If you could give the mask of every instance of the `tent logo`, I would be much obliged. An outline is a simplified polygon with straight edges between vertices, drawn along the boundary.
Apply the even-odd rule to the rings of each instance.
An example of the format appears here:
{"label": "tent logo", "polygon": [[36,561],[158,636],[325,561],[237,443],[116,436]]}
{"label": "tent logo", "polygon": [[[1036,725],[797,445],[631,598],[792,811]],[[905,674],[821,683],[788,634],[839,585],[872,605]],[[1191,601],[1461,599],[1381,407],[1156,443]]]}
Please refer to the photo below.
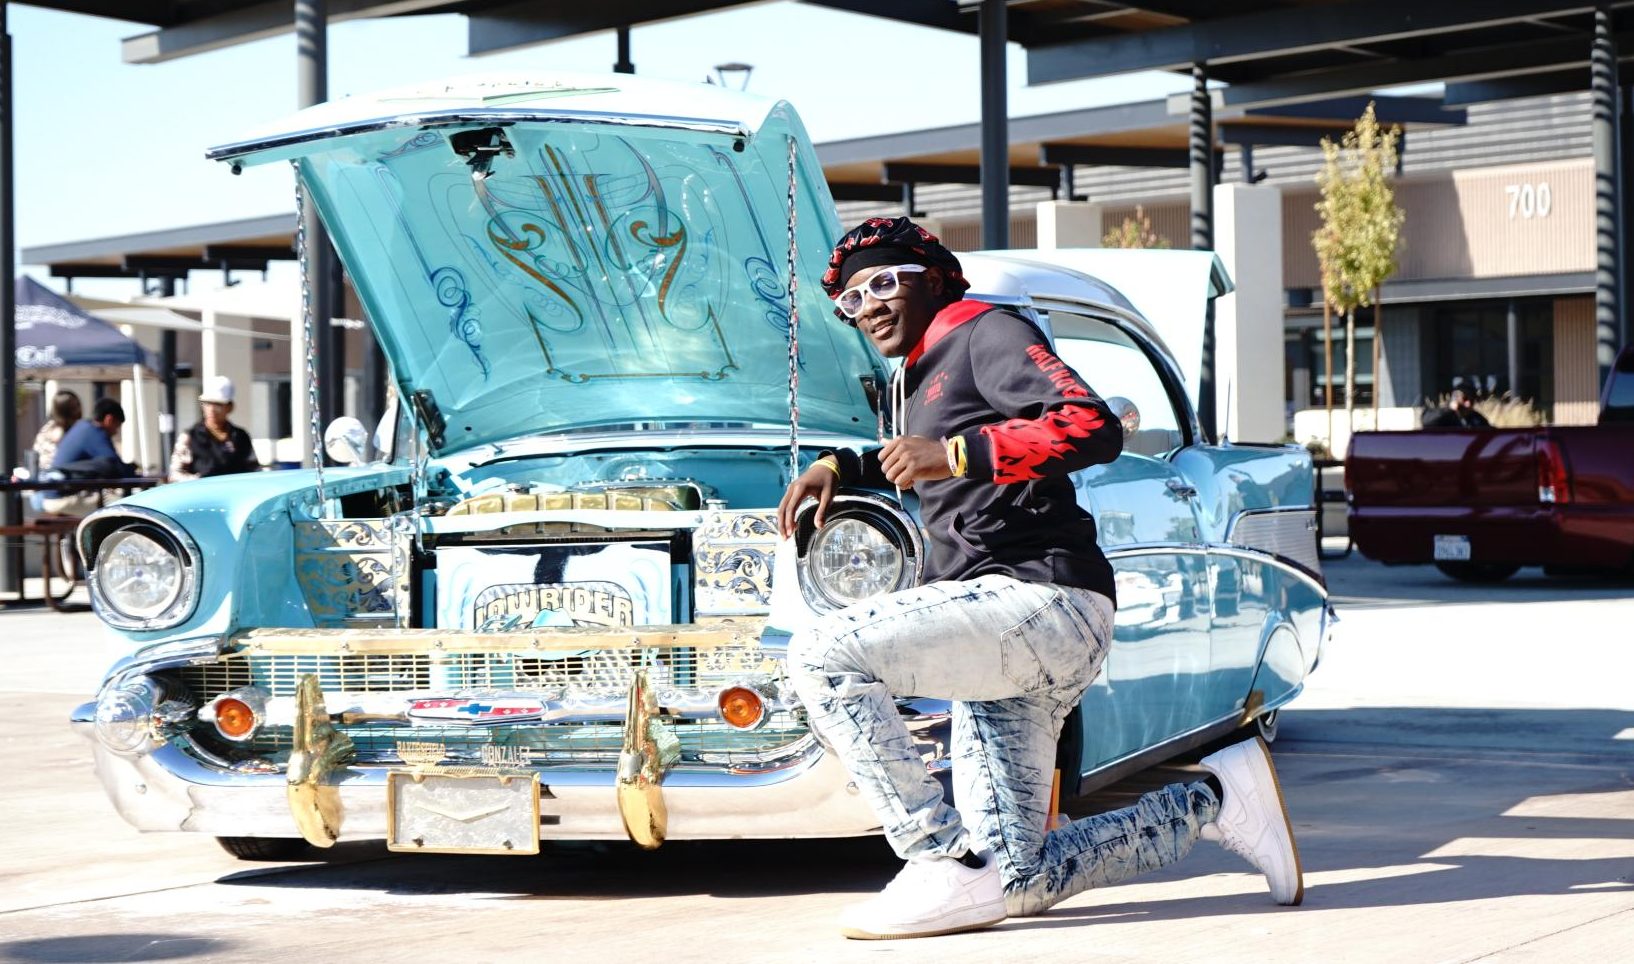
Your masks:
{"label": "tent logo", "polygon": [[60,367],[66,364],[59,354],[55,345],[20,345],[15,350],[15,367],[26,369]]}

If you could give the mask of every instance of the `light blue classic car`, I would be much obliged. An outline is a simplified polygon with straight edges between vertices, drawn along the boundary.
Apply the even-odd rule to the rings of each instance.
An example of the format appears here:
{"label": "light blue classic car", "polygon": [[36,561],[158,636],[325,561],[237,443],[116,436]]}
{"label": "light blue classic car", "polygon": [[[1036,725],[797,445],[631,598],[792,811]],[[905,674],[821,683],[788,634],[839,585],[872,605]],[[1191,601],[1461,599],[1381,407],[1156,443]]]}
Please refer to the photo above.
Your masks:
{"label": "light blue classic car", "polygon": [[[489,77],[323,105],[211,155],[236,167],[291,160],[333,237],[391,364],[395,411],[371,447],[357,425],[336,425],[332,450],[354,465],[203,480],[149,491],[90,516],[79,531],[94,605],[123,646],[96,699],[74,712],[114,806],[140,830],[210,833],[241,858],[277,858],[346,838],[385,838],[394,851],[533,854],[542,838],[716,838],[838,836],[876,832],[876,818],[814,735],[782,672],[788,634],[816,613],[915,584],[923,545],[911,492],[843,492],[822,528],[779,542],[773,511],[790,478],[826,448],[872,445],[885,429],[880,395],[890,372],[860,334],[835,319],[816,282],[840,223],[801,123],[787,104],[714,88],[619,77]],[[1116,645],[1062,739],[1064,785],[1086,790],[1245,725],[1274,737],[1276,711],[1300,692],[1334,620],[1316,558],[1310,460],[1299,447],[1204,444],[1189,395],[1205,304],[1231,285],[1210,253],[1060,251],[966,255],[972,295],[1030,316],[1123,417],[1125,454],[1075,476],[1117,574]],[[908,698],[901,705],[933,771],[946,771],[947,705]]]}

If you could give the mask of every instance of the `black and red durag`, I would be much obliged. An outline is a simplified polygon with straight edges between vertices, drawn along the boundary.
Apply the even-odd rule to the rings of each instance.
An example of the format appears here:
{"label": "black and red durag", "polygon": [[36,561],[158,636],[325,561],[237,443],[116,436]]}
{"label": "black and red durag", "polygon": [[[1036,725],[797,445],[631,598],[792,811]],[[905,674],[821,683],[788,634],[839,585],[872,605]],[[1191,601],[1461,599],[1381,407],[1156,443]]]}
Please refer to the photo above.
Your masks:
{"label": "black and red durag", "polygon": [[940,270],[944,278],[944,289],[952,300],[960,300],[969,287],[958,259],[931,233],[906,217],[889,218],[873,217],[847,232],[835,245],[820,283],[832,301],[843,291],[845,281],[864,268],[905,264],[919,264]]}

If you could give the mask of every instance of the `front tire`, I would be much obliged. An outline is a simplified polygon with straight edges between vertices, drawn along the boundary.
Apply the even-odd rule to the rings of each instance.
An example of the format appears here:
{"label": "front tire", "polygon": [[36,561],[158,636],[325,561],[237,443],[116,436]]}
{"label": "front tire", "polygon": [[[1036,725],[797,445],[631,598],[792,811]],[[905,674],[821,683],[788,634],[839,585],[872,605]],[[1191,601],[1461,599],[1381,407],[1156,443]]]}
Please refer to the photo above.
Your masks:
{"label": "front tire", "polygon": [[256,837],[217,837],[216,841],[225,851],[240,860],[262,862],[276,862],[306,859],[311,848],[303,838]]}
{"label": "front tire", "polygon": [[1277,737],[1279,731],[1280,717],[1280,710],[1276,709],[1258,716],[1253,720],[1256,731],[1262,740],[1268,745],[1273,744]]}
{"label": "front tire", "polygon": [[1446,575],[1461,582],[1476,584],[1495,584],[1507,579],[1519,570],[1519,565],[1488,563],[1454,562],[1435,562],[1436,568]]}

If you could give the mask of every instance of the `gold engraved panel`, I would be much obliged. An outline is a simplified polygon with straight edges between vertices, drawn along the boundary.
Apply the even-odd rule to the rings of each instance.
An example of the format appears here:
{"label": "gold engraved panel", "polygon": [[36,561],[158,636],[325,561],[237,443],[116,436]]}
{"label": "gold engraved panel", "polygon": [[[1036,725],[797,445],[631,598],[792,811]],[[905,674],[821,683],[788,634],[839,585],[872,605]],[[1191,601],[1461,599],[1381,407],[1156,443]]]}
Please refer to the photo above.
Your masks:
{"label": "gold engraved panel", "polygon": [[775,513],[767,511],[720,511],[711,513],[693,535],[694,587],[694,610],[699,615],[736,615],[769,613],[772,565],[777,539]]}
{"label": "gold engraved panel", "polygon": [[395,528],[392,519],[298,521],[294,523],[296,577],[316,626],[323,628],[378,625],[408,626],[411,536],[407,529]]}

